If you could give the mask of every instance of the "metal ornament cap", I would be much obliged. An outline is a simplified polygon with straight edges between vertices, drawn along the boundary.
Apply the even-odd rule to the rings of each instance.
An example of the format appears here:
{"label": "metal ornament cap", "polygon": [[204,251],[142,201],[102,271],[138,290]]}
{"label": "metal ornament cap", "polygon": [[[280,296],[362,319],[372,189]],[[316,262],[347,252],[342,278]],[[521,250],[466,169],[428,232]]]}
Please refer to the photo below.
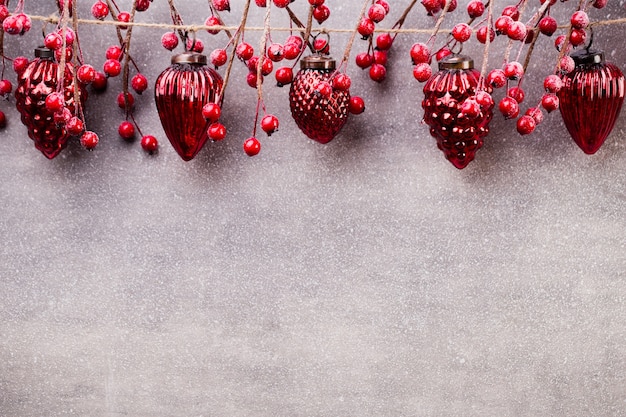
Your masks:
{"label": "metal ornament cap", "polygon": [[310,55],[302,59],[300,63],[302,69],[334,70],[336,67],[336,61],[332,58],[327,56],[319,55]]}
{"label": "metal ornament cap", "polygon": [[172,56],[171,60],[171,64],[186,64],[184,63],[190,64],[207,65],[208,61],[207,56],[202,54],[190,52],[187,52]]}
{"label": "metal ornament cap", "polygon": [[439,70],[468,70],[474,68],[474,63],[473,59],[467,56],[463,55],[450,55],[441,61],[440,61],[438,65]]}
{"label": "metal ornament cap", "polygon": [[581,50],[570,54],[571,57],[574,61],[576,66],[582,65],[593,64],[600,64],[605,61],[604,56],[604,52],[595,50]]}
{"label": "metal ornament cap", "polygon": [[46,46],[38,46],[34,51],[34,55],[36,58],[47,59],[54,59],[55,55],[53,50],[45,47]]}

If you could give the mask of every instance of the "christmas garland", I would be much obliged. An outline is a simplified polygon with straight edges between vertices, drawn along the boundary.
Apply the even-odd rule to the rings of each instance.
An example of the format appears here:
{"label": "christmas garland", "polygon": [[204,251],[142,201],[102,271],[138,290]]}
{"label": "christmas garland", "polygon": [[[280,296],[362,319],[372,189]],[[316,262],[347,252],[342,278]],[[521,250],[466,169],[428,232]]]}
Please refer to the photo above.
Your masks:
{"label": "christmas garland", "polygon": [[[71,137],[78,137],[85,148],[91,150],[98,144],[98,135],[87,128],[84,110],[87,88],[103,92],[111,78],[122,76],[122,90],[116,100],[126,114],[118,129],[120,137],[130,140],[139,134],[142,148],[152,154],[160,146],[155,136],[143,133],[133,115],[134,95],[146,91],[149,84],[131,55],[133,28],[144,27],[163,30],[161,41],[164,48],[173,52],[182,42],[183,52],[172,58],[172,65],[156,78],[154,94],[158,113],[168,140],[183,160],[192,160],[208,140],[224,140],[227,128],[220,122],[223,97],[236,61],[248,67],[247,84],[258,92],[253,134],[243,142],[244,151],[252,157],[260,152],[257,125],[269,136],[278,130],[280,120],[265,109],[263,79],[273,74],[278,86],[289,86],[290,110],[295,122],[305,135],[320,143],[329,143],[340,131],[351,114],[361,114],[366,107],[363,98],[350,94],[351,80],[347,72],[356,37],[365,41],[365,50],[354,57],[355,66],[366,70],[373,81],[382,83],[387,75],[387,55],[399,33],[429,34],[427,41],[415,43],[410,50],[415,79],[424,83],[424,120],[447,159],[460,170],[469,164],[483,144],[494,112],[515,120],[518,133],[531,134],[547,113],[559,109],[571,137],[585,153],[595,154],[610,133],[621,110],[625,92],[624,76],[616,65],[605,62],[603,52],[593,49],[593,27],[626,23],[626,18],[590,22],[588,10],[605,8],[607,0],[580,0],[574,7],[569,22],[559,25],[550,12],[557,0],[543,0],[522,20],[531,0],[521,0],[495,12],[494,1],[470,0],[466,6],[466,20],[447,30],[440,26],[458,7],[457,0],[421,0],[422,11],[436,18],[433,28],[403,28],[407,16],[416,10],[417,0],[411,0],[391,29],[379,26],[391,14],[388,0],[365,0],[353,29],[320,27],[332,13],[325,0],[308,0],[306,20],[300,19],[292,9],[292,2],[306,0],[254,0],[246,0],[238,26],[225,25],[222,14],[230,11],[229,0],[208,0],[205,25],[185,25],[174,0],[168,0],[172,23],[157,24],[137,22],[136,17],[150,8],[151,0],[133,0],[129,11],[123,11],[115,0],[90,0],[92,18],[85,19],[78,16],[78,0],[51,0],[55,15],[37,16],[24,13],[24,0],[11,7],[10,0],[0,0],[0,52],[3,58],[0,94],[10,96],[14,85],[4,77],[4,63],[10,60],[17,75],[16,106],[36,148],[49,158],[59,155]],[[525,95],[522,83],[537,40],[552,36],[559,29],[565,31],[553,41],[558,53],[553,71],[544,77],[545,93],[539,102],[522,111]],[[84,24],[107,25],[115,29],[119,43],[108,48],[101,72],[84,61],[78,29]],[[44,21],[43,46],[36,49],[34,60],[4,55],[5,35],[23,35],[31,29],[33,21]],[[329,36],[333,32],[351,33],[340,61],[329,57]],[[507,39],[503,66],[489,69],[489,50],[497,35]],[[227,35],[226,45],[205,55],[203,42],[196,36],[199,31]],[[461,54],[462,45],[474,38],[484,45],[481,69],[475,69],[473,60]],[[247,26],[250,7],[262,7],[265,11],[263,27]],[[290,27],[273,27],[270,18],[277,12],[289,15]],[[245,32],[260,31],[258,50],[244,39]],[[290,32],[285,43],[273,42],[271,32]],[[498,88],[506,89],[504,97],[496,105],[491,93]],[[6,124],[6,116],[0,111],[0,125]],[[438,45],[438,34],[446,37]],[[433,58],[437,63],[437,71],[433,71]],[[224,66],[223,76],[216,70]]]}

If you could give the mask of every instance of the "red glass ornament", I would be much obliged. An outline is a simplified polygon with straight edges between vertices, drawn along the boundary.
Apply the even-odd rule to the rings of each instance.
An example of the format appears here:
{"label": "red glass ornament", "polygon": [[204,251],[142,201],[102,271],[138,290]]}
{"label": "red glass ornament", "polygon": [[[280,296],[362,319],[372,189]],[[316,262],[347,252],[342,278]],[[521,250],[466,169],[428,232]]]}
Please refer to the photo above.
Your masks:
{"label": "red glass ornament", "polygon": [[332,89],[330,95],[318,90],[318,86],[327,86],[330,81],[331,75],[335,72],[336,62],[331,58],[319,55],[313,55],[301,59],[301,68],[291,85],[290,92],[290,107],[292,115],[298,127],[310,138],[323,144],[330,142],[338,133],[347,121],[349,110],[350,94],[348,90],[340,90]]}
{"label": "red glass ornament", "polygon": [[447,159],[458,169],[463,169],[473,160],[478,149],[482,147],[484,138],[488,133],[488,125],[492,117],[492,109],[481,107],[476,117],[469,117],[461,112],[461,107],[466,99],[475,95],[478,90],[480,73],[474,69],[473,60],[465,56],[459,55],[452,55],[439,62],[439,71],[428,80],[423,89],[424,95],[422,106],[425,112],[423,121],[429,125],[431,135],[437,139],[438,148],[443,151]]}
{"label": "red glass ornament", "polygon": [[197,53],[182,53],[171,58],[172,65],[162,72],[156,80],[155,97],[158,113],[164,130],[171,144],[183,160],[188,161],[194,158],[204,145],[208,138],[207,132],[210,122],[203,117],[202,110],[203,106],[210,102],[221,104],[223,83],[221,76],[213,69],[207,66],[207,56]]}
{"label": "red glass ornament", "polygon": [[604,53],[597,51],[581,50],[571,55],[576,65],[573,71],[562,77],[563,85],[558,94],[560,105],[560,111],[565,125],[576,144],[587,154],[593,154],[598,151],[613,128],[621,109],[624,100],[625,90],[625,80],[622,72],[616,65],[604,62]]}
{"label": "red glass ornament", "polygon": [[[45,103],[47,96],[57,90],[57,81],[58,65],[55,61],[54,51],[44,47],[35,49],[35,58],[18,77],[18,86],[15,92],[16,106],[21,115],[21,121],[27,127],[29,137],[35,142],[35,147],[43,153],[47,158],[51,159],[58,155],[66,145],[69,135],[64,124],[55,122],[54,113],[47,109]],[[71,114],[75,113],[74,91],[78,87],[81,104],[86,100],[87,94],[83,86],[74,84],[73,68],[71,63],[66,63],[63,85],[63,94],[65,101],[65,107]]]}

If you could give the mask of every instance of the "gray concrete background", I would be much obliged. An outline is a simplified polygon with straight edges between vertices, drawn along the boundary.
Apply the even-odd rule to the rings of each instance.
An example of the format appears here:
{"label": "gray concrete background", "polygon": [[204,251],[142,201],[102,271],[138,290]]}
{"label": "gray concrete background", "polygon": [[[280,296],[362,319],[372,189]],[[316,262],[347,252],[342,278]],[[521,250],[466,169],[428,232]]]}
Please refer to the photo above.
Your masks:
{"label": "gray concrete background", "polygon": [[[73,142],[56,160],[48,161],[32,146],[14,108],[14,99],[0,103],[10,120],[0,139],[0,416],[465,416],[626,416],[626,259],[625,122],[623,116],[601,150],[594,157],[583,154],[570,139],[558,114],[551,114],[532,136],[520,137],[511,123],[496,115],[484,147],[470,166],[460,172],[445,160],[421,122],[421,85],[413,80],[408,55],[409,46],[426,35],[402,35],[393,49],[388,80],[375,86],[351,62],[352,92],[366,97],[367,113],[350,119],[342,134],[325,147],[303,137],[289,116],[287,90],[266,86],[268,110],[280,116],[282,131],[266,139],[259,157],[247,158],[240,145],[251,133],[256,92],[245,85],[245,68],[237,64],[224,106],[224,120],[230,131],[224,143],[210,144],[189,164],[182,161],[167,142],[159,125],[151,89],[138,100],[137,117],[143,129],[161,139],[161,151],[152,157],[117,137],[116,129],[124,114],[114,105],[122,80],[111,80],[107,93],[90,95],[87,125],[101,134],[101,145],[91,154]],[[136,28],[132,53],[151,81],[169,64],[169,54],[159,46],[161,30]],[[543,40],[533,59],[526,86],[529,101],[538,101],[545,68],[554,64],[553,40]],[[81,35],[87,60],[100,67],[106,46],[116,39],[111,29],[84,26]],[[595,45],[604,46],[611,60],[624,68],[623,27],[599,28]],[[357,18],[360,1],[330,2],[333,13],[327,27],[347,27]],[[26,37],[6,39],[7,55],[31,54],[40,39],[38,22]],[[178,1],[186,23],[204,22],[206,1]],[[167,2],[157,0],[138,21],[168,22]],[[592,19],[624,17],[623,5],[611,1],[605,12],[592,11]],[[54,12],[52,2],[26,2],[26,13],[46,15]],[[409,16],[408,27],[432,26],[419,7]],[[342,54],[347,37],[332,35],[334,56]],[[202,35],[209,50],[225,43],[225,37]],[[501,61],[505,42],[498,40],[491,55],[493,63]],[[233,12],[225,19],[235,25],[243,2],[232,0]],[[556,4],[555,13],[568,16],[572,2]],[[253,6],[250,24],[260,25],[263,13]],[[400,15],[406,1],[394,3],[390,21]],[[275,12],[274,25],[285,25],[283,13]],[[462,0],[454,22],[464,20]],[[79,1],[84,16],[92,2]],[[467,47],[479,64],[481,51]],[[352,55],[366,47],[358,40]],[[305,2],[297,0],[294,7],[301,12]],[[258,32],[246,34],[256,45]]]}

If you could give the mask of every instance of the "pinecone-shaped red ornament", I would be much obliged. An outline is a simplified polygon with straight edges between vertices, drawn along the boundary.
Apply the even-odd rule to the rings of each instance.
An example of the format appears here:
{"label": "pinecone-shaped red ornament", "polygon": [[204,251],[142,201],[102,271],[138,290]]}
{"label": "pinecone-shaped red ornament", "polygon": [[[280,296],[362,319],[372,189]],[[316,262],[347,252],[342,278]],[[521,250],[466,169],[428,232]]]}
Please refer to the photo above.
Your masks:
{"label": "pinecone-shaped red ornament", "polygon": [[210,123],[202,116],[202,109],[204,105],[210,102],[221,104],[221,96],[223,85],[223,81],[220,75],[213,69],[207,66],[207,57],[203,54],[186,52],[172,57],[172,65],[162,72],[156,80],[155,93],[155,98],[159,116],[166,135],[174,148],[183,160],[188,161],[194,158],[206,142],[208,137],[207,130]]}
{"label": "pinecone-shaped red ornament", "polygon": [[[18,86],[15,92],[16,106],[21,115],[21,121],[27,127],[29,137],[35,142],[35,147],[43,153],[47,158],[51,159],[58,155],[66,145],[69,135],[63,123],[58,116],[56,122],[54,113],[47,109],[45,103],[46,97],[57,90],[57,79],[58,65],[55,61],[53,50],[39,46],[35,51],[35,58],[18,77]],[[75,88],[72,63],[66,63],[63,85],[63,91],[65,102],[65,107],[72,115],[75,111],[74,92]],[[83,103],[86,99],[87,95],[83,86],[78,84],[80,98]]]}
{"label": "pinecone-shaped red ornament", "polygon": [[425,112],[423,121],[429,125],[431,135],[437,139],[438,148],[443,151],[447,159],[458,169],[463,169],[473,160],[478,149],[482,147],[484,138],[488,133],[488,125],[492,117],[492,109],[481,106],[478,113],[471,116],[463,113],[461,108],[466,99],[474,97],[478,89],[480,73],[474,69],[473,59],[460,55],[452,55],[439,62],[439,71],[428,80],[423,89],[424,95],[422,106]]}
{"label": "pinecone-shaped red ornament", "polygon": [[342,128],[348,119],[350,96],[349,91],[333,89],[330,85],[331,75],[335,72],[336,62],[331,58],[320,55],[305,56],[301,61],[301,68],[290,87],[290,107],[292,115],[298,127],[310,138],[323,144],[330,142]]}
{"label": "pinecone-shaped red ornament", "polygon": [[562,77],[563,85],[558,94],[560,105],[560,111],[566,127],[576,144],[587,154],[595,154],[612,130],[619,114],[624,100],[625,90],[625,81],[623,73],[616,65],[604,62],[604,52],[584,50],[570,54],[576,65],[574,71]]}

